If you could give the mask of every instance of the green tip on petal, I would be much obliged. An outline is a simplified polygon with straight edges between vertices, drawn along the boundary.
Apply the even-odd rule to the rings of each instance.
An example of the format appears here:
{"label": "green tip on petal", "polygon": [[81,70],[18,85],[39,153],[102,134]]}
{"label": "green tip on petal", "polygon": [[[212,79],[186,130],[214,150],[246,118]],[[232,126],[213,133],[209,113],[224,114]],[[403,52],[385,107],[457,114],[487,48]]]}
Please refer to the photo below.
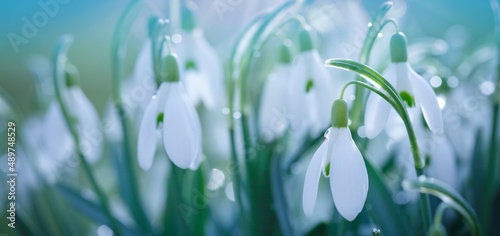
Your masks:
{"label": "green tip on petal", "polygon": [[299,36],[300,51],[302,52],[307,51],[314,49],[312,37],[312,32],[310,28],[311,27],[305,27],[300,31]]}
{"label": "green tip on petal", "polygon": [[407,40],[404,34],[400,32],[401,33],[394,34],[391,39],[390,44],[391,58],[392,62],[396,63],[401,62],[407,62]]}
{"label": "green tip on petal", "polygon": [[333,127],[343,128],[348,126],[348,107],[347,102],[343,99],[338,99],[336,100],[335,100],[332,106],[331,115],[331,122]]}
{"label": "green tip on petal", "polygon": [[429,236],[447,236],[447,234],[446,230],[443,225],[439,224],[433,224],[430,229],[428,233]]}
{"label": "green tip on petal", "polygon": [[290,64],[292,60],[292,56],[291,52],[290,47],[283,43],[280,49],[280,54],[279,61],[284,64]]}
{"label": "green tip on petal", "polygon": [[75,86],[79,86],[80,82],[78,69],[72,64],[68,64],[65,69],[65,78],[66,86],[69,87]]}
{"label": "green tip on petal", "polygon": [[407,103],[408,107],[414,107],[415,105],[415,101],[412,95],[410,94],[406,91],[402,91],[399,93],[403,101]]}
{"label": "green tip on petal", "polygon": [[157,119],[157,128],[163,121],[164,113],[162,112],[158,114]]}
{"label": "green tip on petal", "polygon": [[314,82],[312,78],[309,78],[306,85],[306,93],[308,93],[314,86]]}
{"label": "green tip on petal", "polygon": [[190,31],[194,30],[196,26],[195,21],[195,19],[193,13],[189,8],[185,7],[183,7],[182,14],[182,21],[181,26],[184,31]]}
{"label": "green tip on petal", "polygon": [[163,65],[161,69],[160,76],[160,80],[166,82],[178,82],[179,80],[179,68],[176,56],[172,54],[168,54],[163,60]]}

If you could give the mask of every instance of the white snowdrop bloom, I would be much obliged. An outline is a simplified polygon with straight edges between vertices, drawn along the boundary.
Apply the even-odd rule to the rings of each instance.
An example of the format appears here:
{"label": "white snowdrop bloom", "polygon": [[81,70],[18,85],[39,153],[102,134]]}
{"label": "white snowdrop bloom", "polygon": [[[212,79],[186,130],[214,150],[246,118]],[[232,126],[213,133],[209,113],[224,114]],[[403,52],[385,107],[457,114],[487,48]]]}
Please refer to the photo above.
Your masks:
{"label": "white snowdrop bloom", "polygon": [[329,109],[334,99],[334,93],[331,92],[334,87],[322,60],[317,50],[314,49],[310,29],[303,29],[300,33],[300,52],[296,57],[292,71],[287,97],[287,110],[291,127],[295,131],[305,128],[312,128],[313,133],[320,130],[328,125],[329,115]]}
{"label": "white snowdrop bloom", "polygon": [[446,137],[436,137],[434,134],[433,137],[434,144],[432,148],[429,153],[429,159],[428,172],[429,176],[433,177],[442,181],[458,191],[459,189],[457,169],[456,159],[456,155],[454,150],[451,144]]}
{"label": "white snowdrop bloom", "polygon": [[165,71],[169,73],[162,73],[163,78],[156,94],[147,106],[140,126],[138,138],[138,161],[141,168],[147,170],[151,167],[156,151],[158,137],[157,132],[158,128],[161,127],[161,135],[163,139],[163,145],[168,156],[173,163],[180,168],[197,169],[201,161],[202,144],[201,135],[201,126],[199,118],[195,108],[187,95],[183,85],[179,81],[179,76],[177,60],[174,55],[168,55],[164,60]]}
{"label": "white snowdrop bloom", "polygon": [[274,67],[272,72],[270,73],[262,91],[258,121],[260,133],[266,141],[271,141],[283,135],[288,125],[286,114],[286,93],[287,83],[291,75],[291,53],[289,48],[284,43],[280,50],[280,62]]}
{"label": "white snowdrop bloom", "polygon": [[303,208],[306,216],[310,217],[313,212],[317,196],[319,180],[322,171],[325,177],[330,178],[330,185],[331,191],[335,205],[340,214],[346,219],[350,221],[354,220],[361,211],[366,200],[369,185],[367,171],[362,155],[353,140],[349,129],[347,126],[348,121],[347,108],[347,104],[345,100],[337,99],[332,106],[332,126],[324,133],[325,140],[314,154],[310,163],[307,169],[304,185],[303,198]]}
{"label": "white snowdrop bloom", "polygon": [[[103,136],[101,131],[98,113],[90,101],[78,85],[77,72],[75,66],[69,66],[66,76],[66,88],[61,91],[63,100],[67,107],[70,118],[76,127],[79,138],[81,151],[89,163],[95,163],[99,160],[102,150],[102,146]],[[51,156],[55,158],[55,160],[62,161],[69,157],[75,150],[75,143],[64,118],[61,108],[57,102],[53,101],[50,105],[44,119],[43,142],[47,152]]]}
{"label": "white snowdrop bloom", "polygon": [[193,14],[190,10],[184,7],[182,14],[182,34],[175,35],[174,42],[172,50],[178,55],[180,65],[181,81],[185,87],[189,97],[195,106],[203,104],[206,109],[221,108],[224,101],[224,70],[217,53],[204,37],[201,30],[196,28],[195,21]]}
{"label": "white snowdrop bloom", "polygon": [[[408,107],[420,107],[423,113],[426,122],[431,130],[436,133],[441,133],[443,129],[442,115],[440,110],[435,92],[427,82],[411,68],[407,61],[407,48],[406,37],[401,32],[392,36],[391,41],[391,58],[392,62],[389,67],[384,77],[395,87]],[[375,93],[370,93],[366,106],[365,121],[366,136],[371,139],[378,135],[385,125],[391,110],[391,106],[385,100]]]}

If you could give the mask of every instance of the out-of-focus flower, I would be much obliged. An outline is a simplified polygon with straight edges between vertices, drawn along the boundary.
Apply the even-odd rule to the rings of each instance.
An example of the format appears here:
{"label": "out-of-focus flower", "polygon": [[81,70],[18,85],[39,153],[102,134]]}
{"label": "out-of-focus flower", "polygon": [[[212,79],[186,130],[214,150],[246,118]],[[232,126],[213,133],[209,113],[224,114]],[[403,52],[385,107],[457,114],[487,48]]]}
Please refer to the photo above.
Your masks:
{"label": "out-of-focus flower", "polygon": [[286,93],[287,83],[291,75],[291,61],[292,59],[290,50],[287,45],[283,44],[280,50],[279,64],[277,64],[269,75],[267,80],[263,88],[260,104],[259,118],[258,123],[260,132],[266,141],[271,141],[283,135],[288,125],[288,122],[286,118]]}
{"label": "out-of-focus flower", "polygon": [[190,9],[184,7],[182,11],[182,34],[177,34],[172,37],[173,45],[173,51],[177,53],[180,65],[181,81],[184,85],[188,95],[192,102],[196,106],[202,103],[208,109],[219,108],[223,104],[224,98],[224,72],[222,64],[219,59],[217,53],[206,40],[203,35],[201,29],[196,28],[196,24],[194,16]]}
{"label": "out-of-focus flower", "polygon": [[[411,108],[419,106],[423,113],[426,122],[431,130],[436,133],[441,133],[443,129],[443,124],[441,112],[437,100],[436,94],[427,82],[411,68],[407,61],[407,46],[406,37],[401,32],[392,36],[391,41],[391,58],[392,62],[387,72],[384,77],[394,86],[407,106]],[[366,105],[365,120],[365,126],[366,136],[371,139],[378,135],[385,125],[389,116],[391,109],[391,105],[381,97],[371,92]]]}
{"label": "out-of-focus flower", "polygon": [[[80,147],[87,161],[91,163],[97,162],[100,157],[102,149],[102,135],[100,127],[99,118],[97,111],[78,85],[78,73],[76,67],[69,64],[66,75],[66,87],[61,91],[63,99],[68,106],[67,108],[70,115],[71,122],[75,124],[80,141]],[[62,161],[70,156],[74,152],[75,144],[64,118],[61,108],[54,100],[50,105],[45,116],[44,122],[43,141],[45,147],[49,155],[55,158],[55,160]]]}
{"label": "out-of-focus flower", "polygon": [[330,178],[330,185],[333,198],[336,207],[340,214],[346,219],[350,221],[354,220],[362,209],[366,200],[369,185],[367,171],[362,155],[353,140],[348,125],[347,104],[345,100],[339,99],[332,104],[332,126],[324,133],[325,140],[314,154],[307,170],[304,184],[303,199],[303,208],[306,216],[310,217],[313,212],[316,200],[318,189],[319,179],[322,171],[325,177]]}
{"label": "out-of-focus flower", "polygon": [[168,55],[164,60],[163,68],[165,73],[161,73],[162,81],[156,94],[147,106],[140,126],[138,140],[138,161],[141,168],[147,170],[151,167],[156,151],[158,137],[157,132],[158,128],[161,127],[163,140],[163,145],[168,156],[173,163],[180,168],[197,169],[201,161],[202,144],[201,135],[201,125],[198,115],[194,106],[189,99],[183,86],[179,80],[179,70],[177,61],[174,55]]}
{"label": "out-of-focus flower", "polygon": [[289,112],[291,128],[295,130],[301,130],[311,128],[313,133],[327,126],[329,118],[329,107],[334,99],[334,95],[331,91],[334,87],[326,69],[323,65],[323,61],[318,52],[314,47],[310,29],[306,27],[305,29],[302,29],[299,35],[300,39],[300,52],[296,57],[289,86],[287,98],[287,112]]}

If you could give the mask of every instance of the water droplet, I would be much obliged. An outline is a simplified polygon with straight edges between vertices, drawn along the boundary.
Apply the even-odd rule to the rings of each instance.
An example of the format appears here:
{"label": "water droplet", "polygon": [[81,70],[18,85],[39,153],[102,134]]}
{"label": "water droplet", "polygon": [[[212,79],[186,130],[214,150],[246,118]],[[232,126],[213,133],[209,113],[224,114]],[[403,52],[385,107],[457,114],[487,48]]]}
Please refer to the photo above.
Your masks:
{"label": "water droplet", "polygon": [[383,35],[382,33],[378,33],[378,35],[376,35],[380,38],[384,36]]}
{"label": "water droplet", "polygon": [[242,115],[241,114],[240,112],[234,112],[233,114],[233,118],[236,119],[240,119]]}
{"label": "water droplet", "polygon": [[329,137],[332,127],[331,127],[327,129],[324,134],[324,138],[327,139]]}
{"label": "water droplet", "polygon": [[368,27],[372,27],[372,23],[370,21],[368,24]]}
{"label": "water droplet", "polygon": [[225,178],[225,176],[223,172],[218,169],[215,168],[211,170],[210,173],[209,181],[206,188],[213,191],[218,189],[223,185]]}
{"label": "water droplet", "polygon": [[447,79],[447,83],[449,87],[454,88],[458,86],[459,82],[458,78],[454,76],[452,76]]}
{"label": "water droplet", "polygon": [[172,37],[172,42],[176,44],[180,43],[181,41],[182,43],[182,36],[179,34],[174,34]]}
{"label": "water droplet", "polygon": [[494,83],[490,81],[485,81],[481,83],[479,87],[482,94],[488,96],[494,93],[495,90]]}
{"label": "water droplet", "polygon": [[442,79],[438,76],[434,76],[430,79],[430,83],[432,87],[436,88],[440,86],[441,86],[442,82]]}
{"label": "water droplet", "polygon": [[357,132],[359,137],[364,138],[366,137],[365,131],[365,127],[363,126],[362,126],[358,128]]}
{"label": "water droplet", "polygon": [[228,115],[230,111],[229,108],[225,107],[222,109],[222,113],[225,115]]}
{"label": "water droplet", "polygon": [[225,191],[225,193],[227,197],[229,200],[234,202],[235,200],[234,194],[233,183],[231,182],[226,186]]}

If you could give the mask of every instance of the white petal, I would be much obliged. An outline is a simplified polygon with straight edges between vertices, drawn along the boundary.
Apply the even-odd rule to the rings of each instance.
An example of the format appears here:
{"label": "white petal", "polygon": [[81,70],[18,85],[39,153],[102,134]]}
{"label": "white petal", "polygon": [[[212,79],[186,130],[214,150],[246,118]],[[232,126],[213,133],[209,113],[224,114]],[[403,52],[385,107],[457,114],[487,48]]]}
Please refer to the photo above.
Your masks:
{"label": "white petal", "polygon": [[42,132],[43,139],[42,141],[49,155],[53,157],[55,161],[61,162],[68,158],[74,150],[74,146],[75,146],[73,138],[69,131],[68,127],[58,103],[54,100],[50,105],[45,116],[44,121],[43,134]]}
{"label": "white petal", "polygon": [[430,129],[435,133],[441,133],[443,130],[443,123],[441,111],[438,104],[436,94],[427,82],[419,75],[408,65],[408,69],[410,77],[410,81],[412,85],[415,97],[416,102],[421,106],[424,117]]}
{"label": "white petal", "polygon": [[170,92],[166,101],[163,124],[163,140],[166,152],[173,163],[179,167],[184,169],[197,166],[197,159],[201,154],[201,126],[199,118],[193,105],[187,96],[181,84],[175,81],[171,86]]}
{"label": "white petal", "polygon": [[330,168],[330,182],[331,190],[335,205],[340,214],[346,219],[350,221],[354,220],[362,209],[366,200],[368,188],[368,177],[366,167],[362,155],[352,139],[350,132],[348,128],[341,128],[339,131],[339,135],[332,152]]}
{"label": "white petal", "polygon": [[302,55],[298,55],[294,64],[292,68],[292,74],[290,78],[287,94],[287,100],[286,98],[288,116],[287,117],[290,123],[291,127],[294,131],[299,130],[308,123],[308,116],[307,118],[308,111],[306,95],[306,88],[307,78],[306,69]]}
{"label": "white petal", "polygon": [[456,157],[454,150],[450,143],[447,139],[443,137],[436,140],[435,145],[432,149],[430,155],[430,164],[428,167],[429,172],[429,176],[433,177],[442,181],[449,185],[456,190],[458,190],[457,176]]}
{"label": "white petal", "polygon": [[318,188],[319,181],[322,170],[322,163],[327,151],[328,145],[328,139],[324,140],[320,147],[317,149],[313,156],[306,172],[303,193],[303,209],[306,216],[309,217],[313,214],[314,208],[317,196]]}
{"label": "white petal", "polygon": [[270,75],[263,89],[260,103],[259,120],[259,129],[261,134],[266,141],[271,141],[282,135],[285,131],[287,126],[286,113],[286,82],[289,78],[290,67],[283,65],[277,65],[274,71]]}
{"label": "white petal", "polygon": [[[365,123],[365,129],[366,135],[370,140],[376,137],[384,127],[388,119],[391,109],[391,105],[380,96],[372,92],[370,92],[367,103],[364,117]],[[393,63],[389,67],[387,72],[384,77],[388,80],[389,83],[395,87],[397,84],[396,67]]]}
{"label": "white petal", "polygon": [[157,97],[156,99],[152,99],[146,108],[144,115],[142,119],[139,131],[138,137],[138,141],[137,152],[139,166],[144,170],[149,170],[151,166],[156,152],[157,142],[157,133],[156,135],[157,126],[158,104],[159,98]]}
{"label": "white petal", "polygon": [[134,73],[133,71],[134,82],[133,84],[141,89],[145,89],[149,93],[153,93],[155,90],[156,81],[153,67],[152,56],[152,45],[151,40],[147,40],[144,44],[138,56],[134,66]]}
{"label": "white petal", "polygon": [[334,90],[335,88],[333,81],[328,72],[326,67],[323,66],[324,62],[321,58],[319,54],[316,50],[312,50],[304,53],[308,56],[308,63],[309,67],[310,75],[313,80],[313,89],[316,94],[314,107],[315,105],[317,108],[317,115],[319,122],[316,128],[320,129],[324,129],[330,123],[331,111],[331,106],[335,98],[339,96],[340,92]]}
{"label": "white petal", "polygon": [[101,156],[103,136],[100,126],[100,122],[99,117],[97,112],[92,104],[82,91],[80,87],[70,87],[68,92],[72,98],[72,102],[71,104],[78,120],[79,133],[80,137],[80,146],[84,155],[88,162],[93,163],[97,162]]}

